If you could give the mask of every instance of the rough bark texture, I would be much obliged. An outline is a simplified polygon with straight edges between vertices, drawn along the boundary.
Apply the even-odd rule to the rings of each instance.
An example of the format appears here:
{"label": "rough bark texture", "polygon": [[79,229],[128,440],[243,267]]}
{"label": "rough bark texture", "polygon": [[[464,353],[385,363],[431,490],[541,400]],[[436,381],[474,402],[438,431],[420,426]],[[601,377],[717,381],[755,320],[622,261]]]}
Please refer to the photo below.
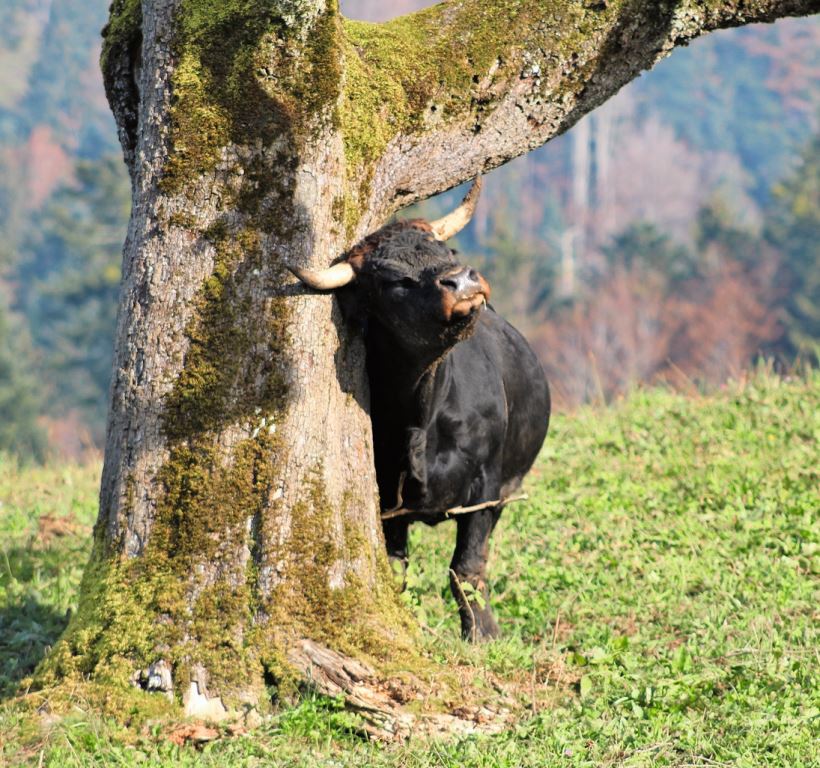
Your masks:
{"label": "rough bark texture", "polygon": [[80,609],[40,673],[44,681],[80,674],[125,681],[180,696],[189,713],[213,716],[264,700],[265,680],[282,688],[324,665],[325,690],[343,690],[371,703],[360,685],[376,673],[333,654],[326,646],[379,664],[411,644],[412,628],[395,597],[381,544],[361,340],[344,325],[332,297],[307,294],[288,279],[283,263],[323,267],[400,206],[453,186],[555,137],[674,47],[710,29],[818,10],[817,0],[703,1],[460,0],[381,25],[343,21],[332,0],[115,0],[105,33],[102,68],[133,184],[133,210],[125,248],[114,379],[95,550],[85,578]]}

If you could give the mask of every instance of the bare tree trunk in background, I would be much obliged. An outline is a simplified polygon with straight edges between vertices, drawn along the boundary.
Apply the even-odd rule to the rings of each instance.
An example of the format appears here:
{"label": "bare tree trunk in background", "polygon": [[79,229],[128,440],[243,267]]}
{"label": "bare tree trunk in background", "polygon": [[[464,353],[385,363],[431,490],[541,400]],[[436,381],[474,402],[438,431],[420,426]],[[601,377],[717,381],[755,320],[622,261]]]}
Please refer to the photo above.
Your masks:
{"label": "bare tree trunk in background", "polygon": [[595,161],[596,167],[595,190],[595,217],[603,219],[595,222],[594,235],[597,246],[603,241],[602,233],[607,233],[617,230],[617,221],[614,208],[613,191],[613,184],[611,162],[615,147],[614,137],[615,109],[615,102],[610,101],[597,110],[594,115],[595,133]]}
{"label": "bare tree trunk in background", "polygon": [[312,673],[322,690],[349,692],[373,672],[348,659],[368,659],[376,668],[401,652],[412,658],[413,626],[399,605],[385,563],[379,523],[361,339],[345,325],[331,296],[306,294],[288,278],[284,263],[323,267],[398,209],[489,170],[561,133],[671,49],[710,29],[818,11],[818,0],[626,1],[604,3],[458,0],[380,25],[342,20],[334,0],[224,0],[114,0],[101,63],[133,185],[133,210],[125,248],[114,379],[94,553],[85,577],[80,609],[39,673],[43,683],[78,677],[132,682],[150,690],[173,690],[191,714],[215,714],[261,705],[268,683],[284,691]]}
{"label": "bare tree trunk in background", "polygon": [[584,257],[588,247],[589,219],[592,208],[590,199],[592,168],[592,154],[591,149],[592,125],[590,119],[580,121],[572,135],[571,172],[572,183],[571,206],[571,224],[566,234],[567,246],[563,254],[560,290],[562,296],[569,296],[573,295],[579,263]]}

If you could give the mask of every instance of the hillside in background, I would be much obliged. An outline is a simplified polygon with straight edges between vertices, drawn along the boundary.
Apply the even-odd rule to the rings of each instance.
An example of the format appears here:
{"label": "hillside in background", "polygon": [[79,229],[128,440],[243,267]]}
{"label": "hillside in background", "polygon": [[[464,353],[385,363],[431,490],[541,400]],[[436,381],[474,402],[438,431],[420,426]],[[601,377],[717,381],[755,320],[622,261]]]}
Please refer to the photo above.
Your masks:
{"label": "hillside in background", "polygon": [[18,237],[27,224],[37,222],[36,212],[55,188],[73,177],[73,167],[78,159],[96,159],[119,151],[113,119],[107,107],[98,66],[101,45],[100,31],[107,17],[107,3],[99,0],[4,0],[0,13],[0,65],[4,74],[0,84],[0,196],[0,224],[7,243]]}
{"label": "hillside in background", "polygon": [[[820,113],[820,18],[809,18],[723,32],[704,38],[648,72],[562,137],[490,174],[474,223],[457,244],[492,279],[495,304],[532,338],[562,402],[614,397],[640,381],[663,378],[685,387],[721,382],[764,352],[788,364],[797,354],[813,355],[820,336],[820,231],[817,130]],[[98,70],[99,32],[108,14],[105,0],[4,0],[0,13],[0,289],[0,346],[18,350],[0,370],[0,401],[14,418],[0,435],[0,447],[31,454],[38,425],[49,430],[51,444],[72,455],[102,441],[121,249],[131,196]],[[409,1],[344,0],[341,8],[349,17],[376,20],[431,4]],[[455,201],[454,192],[419,206],[430,215]],[[16,408],[23,380],[28,403],[45,403],[40,418],[31,406]]]}

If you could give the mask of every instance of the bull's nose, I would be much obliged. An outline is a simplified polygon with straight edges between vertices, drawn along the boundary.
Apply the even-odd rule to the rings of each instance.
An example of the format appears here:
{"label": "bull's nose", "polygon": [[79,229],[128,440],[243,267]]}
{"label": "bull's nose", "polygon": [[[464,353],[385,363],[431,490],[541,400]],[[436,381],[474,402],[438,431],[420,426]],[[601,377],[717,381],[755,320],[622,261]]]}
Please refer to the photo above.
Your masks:
{"label": "bull's nose", "polygon": [[441,287],[453,293],[456,299],[468,298],[484,291],[486,284],[482,279],[479,273],[475,269],[468,267],[455,269],[443,275],[438,281]]}

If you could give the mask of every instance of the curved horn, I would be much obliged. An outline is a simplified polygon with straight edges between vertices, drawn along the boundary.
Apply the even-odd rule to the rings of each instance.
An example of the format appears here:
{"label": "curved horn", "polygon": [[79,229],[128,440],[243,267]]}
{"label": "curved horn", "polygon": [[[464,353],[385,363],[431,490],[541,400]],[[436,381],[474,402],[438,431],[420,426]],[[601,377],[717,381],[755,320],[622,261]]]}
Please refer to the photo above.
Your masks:
{"label": "curved horn", "polygon": [[445,241],[455,235],[468,224],[474,213],[481,189],[481,177],[477,176],[470,189],[459,206],[449,214],[435,221],[429,222],[436,240]]}
{"label": "curved horn", "polygon": [[342,287],[353,281],[355,277],[354,269],[346,260],[323,270],[315,271],[286,265],[288,270],[292,273],[303,283],[313,289],[326,291]]}

